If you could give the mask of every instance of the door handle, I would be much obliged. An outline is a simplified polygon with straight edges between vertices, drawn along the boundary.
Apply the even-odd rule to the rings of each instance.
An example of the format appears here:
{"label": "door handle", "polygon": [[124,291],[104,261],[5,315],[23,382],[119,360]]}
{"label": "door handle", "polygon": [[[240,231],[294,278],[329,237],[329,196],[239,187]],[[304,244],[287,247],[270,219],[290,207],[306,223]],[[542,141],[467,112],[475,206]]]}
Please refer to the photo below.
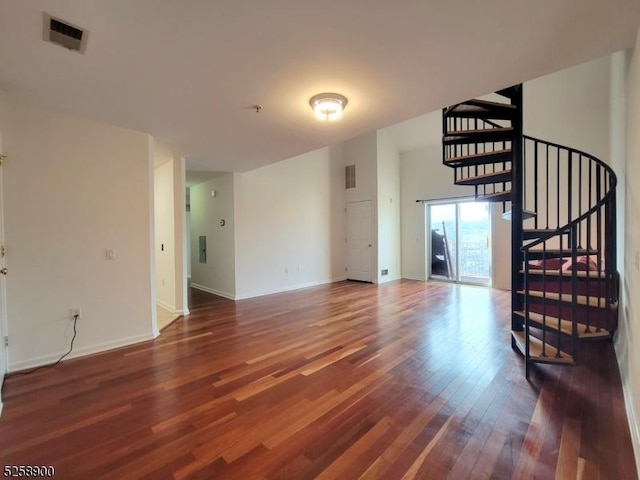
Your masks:
{"label": "door handle", "polygon": [[8,269],[5,267],[1,269],[0,270],[0,274],[5,275],[9,274],[8,273]]}

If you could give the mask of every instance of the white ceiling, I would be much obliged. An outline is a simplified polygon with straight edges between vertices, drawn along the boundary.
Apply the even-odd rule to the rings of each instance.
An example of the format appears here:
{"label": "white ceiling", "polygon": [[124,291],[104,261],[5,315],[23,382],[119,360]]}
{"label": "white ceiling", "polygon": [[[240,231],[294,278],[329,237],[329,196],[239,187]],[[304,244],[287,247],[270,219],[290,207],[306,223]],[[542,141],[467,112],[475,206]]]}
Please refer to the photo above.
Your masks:
{"label": "white ceiling", "polygon": [[[443,106],[564,68],[633,45],[640,18],[639,0],[421,0],[321,0],[178,0],[0,0],[0,89],[35,105],[150,133],[157,139],[187,158],[191,170],[244,171],[331,144],[438,109]],[[42,12],[59,17],[90,31],[86,53],[81,55],[42,41]],[[307,102],[311,96],[324,91],[336,91],[350,98],[343,120],[330,124],[317,122]],[[259,114],[252,107],[255,103],[264,106]]]}

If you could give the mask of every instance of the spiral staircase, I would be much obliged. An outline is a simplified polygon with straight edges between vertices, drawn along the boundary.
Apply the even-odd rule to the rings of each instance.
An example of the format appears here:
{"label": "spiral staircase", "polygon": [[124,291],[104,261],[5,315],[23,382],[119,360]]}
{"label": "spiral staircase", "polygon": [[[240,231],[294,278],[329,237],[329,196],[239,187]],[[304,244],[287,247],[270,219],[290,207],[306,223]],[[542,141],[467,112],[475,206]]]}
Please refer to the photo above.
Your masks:
{"label": "spiral staircase", "polygon": [[617,325],[619,278],[616,268],[616,176],[609,166],[593,156],[570,147],[523,135],[523,107],[522,84],[498,91],[482,99],[472,99],[443,109],[443,164],[454,169],[454,184],[473,186],[476,201],[503,202],[503,218],[511,221],[512,312],[511,327],[512,347],[524,355],[526,378],[533,363],[574,365],[587,349],[585,342],[611,339]]}

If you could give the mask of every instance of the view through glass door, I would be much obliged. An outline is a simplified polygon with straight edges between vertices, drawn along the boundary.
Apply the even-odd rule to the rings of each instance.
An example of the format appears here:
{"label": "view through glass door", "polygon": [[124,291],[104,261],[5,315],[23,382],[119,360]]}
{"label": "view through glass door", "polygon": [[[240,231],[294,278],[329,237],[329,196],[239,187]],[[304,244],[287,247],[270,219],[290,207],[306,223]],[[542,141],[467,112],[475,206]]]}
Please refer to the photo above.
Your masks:
{"label": "view through glass door", "polygon": [[491,285],[490,242],[491,232],[490,211],[489,202],[453,202],[440,204],[430,204],[428,210],[428,223],[430,227],[430,278],[466,283],[485,285]]}

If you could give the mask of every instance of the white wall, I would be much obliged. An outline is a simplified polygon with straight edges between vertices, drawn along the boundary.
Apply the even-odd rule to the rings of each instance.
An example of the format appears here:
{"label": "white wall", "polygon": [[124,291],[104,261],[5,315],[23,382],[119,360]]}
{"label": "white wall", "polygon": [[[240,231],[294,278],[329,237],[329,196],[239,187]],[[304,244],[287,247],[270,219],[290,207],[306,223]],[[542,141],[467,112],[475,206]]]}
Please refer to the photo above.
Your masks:
{"label": "white wall", "polygon": [[[401,204],[400,185],[400,158],[399,153],[389,133],[383,130],[377,130],[377,190],[378,260],[377,279],[379,283],[399,279],[401,275],[401,221],[400,208]],[[381,272],[384,269],[388,270],[388,274],[383,276]]]}
{"label": "white wall", "polygon": [[377,133],[373,132],[345,141],[343,145],[344,165],[355,165],[356,173],[356,188],[346,190],[346,202],[355,202],[369,200],[375,205],[377,193]]}
{"label": "white wall", "polygon": [[609,106],[610,56],[605,56],[589,62],[526,82],[523,89],[524,105],[524,130],[525,134],[545,140],[561,144],[584,151],[606,161],[609,156]]}
{"label": "white wall", "polygon": [[[11,275],[7,277],[8,334],[10,338],[9,369],[16,370],[54,361],[68,349],[72,332],[69,308],[76,307],[83,309],[72,357],[152,338],[155,324],[155,289],[153,285],[153,192],[151,140],[147,134],[126,130],[7,102],[9,106],[0,118],[4,149],[9,158],[3,169],[5,184],[4,199],[7,255],[6,263]],[[106,249],[113,249],[116,254],[115,260],[106,260]]]}
{"label": "white wall", "polygon": [[157,303],[171,312],[176,309],[175,254],[176,256],[174,237],[175,233],[174,216],[174,200],[173,191],[174,187],[173,166],[173,161],[170,159],[154,170],[154,209],[155,243],[156,284],[157,292]]}
{"label": "white wall", "polygon": [[[235,175],[236,249],[236,298],[245,298],[335,281],[344,278],[344,165],[341,146],[324,148],[245,173]],[[194,212],[192,191],[192,222]]]}
{"label": "white wall", "polygon": [[[235,257],[236,259],[234,230],[236,225],[234,209],[234,174],[226,174],[203,183],[195,185],[190,188],[190,196],[191,208],[190,216],[191,266],[191,286],[219,295],[229,298],[235,298],[236,292]],[[206,236],[206,263],[200,263],[199,258],[199,236]],[[225,222],[224,226],[220,225],[221,219]],[[215,190],[215,196],[211,195]]]}
{"label": "white wall", "polygon": [[624,257],[623,253],[625,248],[626,167],[627,157],[627,130],[628,68],[632,52],[627,50],[611,54],[610,107],[610,145],[609,164],[614,170],[618,179],[618,184],[616,189],[617,211],[617,244],[616,251],[620,252],[617,257],[617,267],[620,274],[624,276]]}
{"label": "white wall", "polygon": [[189,262],[186,249],[187,237],[186,224],[185,171],[184,159],[173,155],[163,158],[155,153],[154,186],[155,265],[156,273],[157,303],[175,315],[182,315],[188,312],[187,300],[188,296],[186,280],[187,274],[187,266]]}
{"label": "white wall", "polygon": [[401,195],[401,274],[403,278],[426,281],[425,262],[425,225],[426,221],[425,204],[415,201],[421,199],[421,195],[423,180],[429,176],[421,177],[420,172],[424,172],[426,165],[425,158],[429,154],[425,152],[423,157],[422,150],[416,150],[400,155]]}
{"label": "white wall", "polygon": [[[494,203],[491,209],[491,241],[492,263],[492,287],[497,289],[506,290],[511,290],[511,222],[502,217],[503,211],[503,207],[501,203]],[[507,204],[507,211],[511,204]]]}
{"label": "white wall", "polygon": [[[611,149],[614,156],[614,166],[622,175],[619,179],[619,190],[623,190],[624,206],[624,251],[619,253],[622,259],[621,278],[620,324],[616,337],[616,349],[635,454],[637,467],[640,472],[640,297],[638,293],[640,286],[640,222],[640,159],[640,128],[640,36],[634,51],[629,57],[628,75],[626,79],[627,94],[626,99],[626,153]],[[614,128],[614,138],[619,139],[622,134],[623,124],[617,121],[612,124]],[[619,116],[620,100],[618,91],[612,102]],[[620,165],[620,153],[624,158],[624,165]],[[615,81],[620,82],[620,77],[614,76]],[[621,59],[615,58],[616,64]],[[617,67],[625,68],[624,64]],[[623,73],[622,82],[625,78]]]}

